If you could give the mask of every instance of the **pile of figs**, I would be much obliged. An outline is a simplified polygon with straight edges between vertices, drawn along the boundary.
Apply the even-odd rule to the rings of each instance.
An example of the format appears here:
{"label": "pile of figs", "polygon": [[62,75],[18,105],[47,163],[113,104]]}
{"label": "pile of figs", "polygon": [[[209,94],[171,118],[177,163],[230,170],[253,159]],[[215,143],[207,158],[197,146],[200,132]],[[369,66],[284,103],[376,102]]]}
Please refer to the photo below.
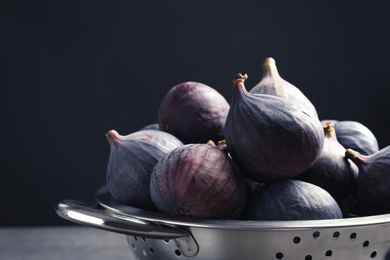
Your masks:
{"label": "pile of figs", "polygon": [[270,220],[302,220],[346,218],[390,213],[390,146],[380,149],[375,136],[366,126],[359,122],[320,118],[313,103],[295,86],[281,77],[274,58],[266,58],[263,63],[261,81],[249,90],[244,86],[248,75],[239,73],[233,78],[232,99],[230,103],[212,87],[199,82],[190,81],[177,84],[166,93],[157,112],[157,121],[134,132],[123,136],[111,129],[106,135],[110,148],[110,152],[106,174],[108,190],[114,199],[129,206],[176,216],[213,219]]}

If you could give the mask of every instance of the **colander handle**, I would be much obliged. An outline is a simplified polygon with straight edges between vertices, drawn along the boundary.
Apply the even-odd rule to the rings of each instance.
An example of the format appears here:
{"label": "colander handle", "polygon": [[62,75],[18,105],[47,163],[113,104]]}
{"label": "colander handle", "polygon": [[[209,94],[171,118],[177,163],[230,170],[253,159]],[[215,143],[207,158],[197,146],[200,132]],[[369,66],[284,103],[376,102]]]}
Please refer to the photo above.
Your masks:
{"label": "colander handle", "polygon": [[112,212],[105,209],[96,204],[92,205],[82,201],[76,200],[63,200],[58,203],[55,209],[57,214],[64,219],[80,224],[127,235],[138,236],[147,238],[162,239],[173,239],[186,236],[191,236],[187,231],[171,226],[165,225],[128,216]]}

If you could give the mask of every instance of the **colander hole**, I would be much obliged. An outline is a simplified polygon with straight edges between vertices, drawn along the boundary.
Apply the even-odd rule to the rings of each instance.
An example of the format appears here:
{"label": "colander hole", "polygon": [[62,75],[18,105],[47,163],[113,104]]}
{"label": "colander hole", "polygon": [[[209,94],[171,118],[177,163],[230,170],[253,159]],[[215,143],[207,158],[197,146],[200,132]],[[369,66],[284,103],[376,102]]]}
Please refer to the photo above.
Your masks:
{"label": "colander hole", "polygon": [[136,248],[134,244],[132,242],[132,246],[135,251],[136,249]]}
{"label": "colander hole", "polygon": [[178,256],[181,256],[181,254],[180,250],[175,250],[175,254]]}
{"label": "colander hole", "polygon": [[377,252],[375,251],[373,251],[370,256],[371,258],[375,258],[377,254]]}
{"label": "colander hole", "polygon": [[145,241],[145,238],[143,237],[140,238],[144,241]]}
{"label": "colander hole", "polygon": [[320,232],[319,231],[315,231],[314,233],[313,231],[313,237],[314,239],[318,239],[320,235]]}
{"label": "colander hole", "polygon": [[305,260],[312,260],[312,256],[311,255],[307,255],[305,258]]}
{"label": "colander hole", "polygon": [[275,257],[276,255],[276,259],[282,259],[283,257],[283,253],[279,252],[277,253],[276,253]]}
{"label": "colander hole", "polygon": [[337,231],[333,233],[333,237],[334,239],[338,239],[340,235],[340,232]]}
{"label": "colander hole", "polygon": [[134,235],[134,240],[137,241],[139,239],[135,236]]}
{"label": "colander hole", "polygon": [[363,247],[365,248],[369,246],[369,242],[367,239],[365,242],[364,240]]}
{"label": "colander hole", "polygon": [[163,240],[167,243],[170,241],[167,239]]}
{"label": "colander hole", "polygon": [[326,257],[328,257],[332,256],[332,251],[331,250],[327,250],[325,254]]}
{"label": "colander hole", "polygon": [[297,236],[293,238],[293,241],[295,244],[299,244],[301,240],[301,238]]}
{"label": "colander hole", "polygon": [[355,233],[351,233],[350,238],[351,240],[355,240],[357,236],[357,233],[353,232]]}
{"label": "colander hole", "polygon": [[151,254],[154,254],[154,250],[155,249],[151,248],[150,249]]}

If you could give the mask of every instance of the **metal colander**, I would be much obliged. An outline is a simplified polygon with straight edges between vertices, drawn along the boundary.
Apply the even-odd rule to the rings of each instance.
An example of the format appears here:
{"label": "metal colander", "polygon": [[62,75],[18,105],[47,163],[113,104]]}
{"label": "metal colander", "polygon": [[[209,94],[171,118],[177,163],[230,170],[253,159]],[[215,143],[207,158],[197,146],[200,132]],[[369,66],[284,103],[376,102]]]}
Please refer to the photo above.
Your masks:
{"label": "metal colander", "polygon": [[365,217],[357,217],[341,219],[298,221],[261,221],[227,220],[202,220],[190,218],[175,218],[159,213],[147,211],[127,206],[112,199],[106,187],[101,187],[96,194],[96,204],[91,205],[77,200],[65,200],[58,203],[56,209],[58,215],[73,222],[119,233],[125,234],[130,248],[130,252],[134,259],[189,259],[225,260],[280,259],[307,260],[328,259],[346,260],[369,259],[390,259],[390,214]]}

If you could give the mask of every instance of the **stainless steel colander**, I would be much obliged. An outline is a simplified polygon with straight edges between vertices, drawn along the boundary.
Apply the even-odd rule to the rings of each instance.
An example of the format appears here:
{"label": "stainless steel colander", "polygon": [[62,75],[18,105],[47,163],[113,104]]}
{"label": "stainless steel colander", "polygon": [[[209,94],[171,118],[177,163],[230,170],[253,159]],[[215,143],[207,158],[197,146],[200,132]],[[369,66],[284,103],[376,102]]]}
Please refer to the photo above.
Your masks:
{"label": "stainless steel colander", "polygon": [[58,203],[56,207],[57,214],[65,219],[77,223],[127,235],[126,236],[133,259],[183,259],[231,260],[274,259],[312,260],[323,259],[351,260],[364,259],[390,259],[390,214],[365,217],[357,217],[333,220],[285,221],[254,221],[232,220],[202,220],[190,218],[175,218],[159,213],[147,211],[127,206],[112,199],[105,185],[96,192],[96,201],[93,205],[75,200],[65,200]]}

